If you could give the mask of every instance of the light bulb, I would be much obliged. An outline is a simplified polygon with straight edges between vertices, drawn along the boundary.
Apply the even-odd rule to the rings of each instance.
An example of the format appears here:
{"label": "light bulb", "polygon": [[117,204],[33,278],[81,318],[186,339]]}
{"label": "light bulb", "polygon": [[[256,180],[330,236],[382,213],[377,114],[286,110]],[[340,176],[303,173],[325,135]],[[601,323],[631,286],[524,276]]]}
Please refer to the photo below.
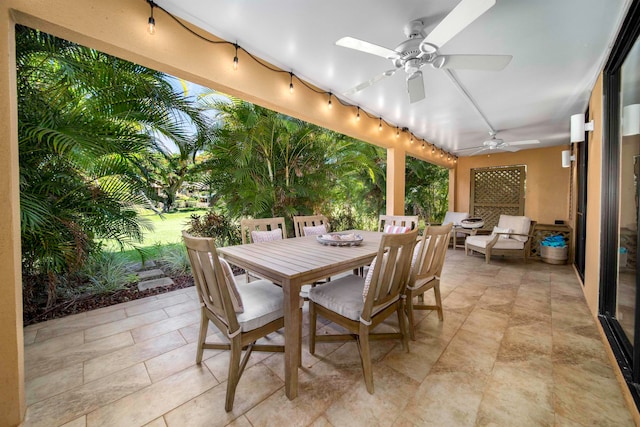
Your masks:
{"label": "light bulb", "polygon": [[431,152],[432,154],[435,153],[435,146],[432,146]]}
{"label": "light bulb", "polygon": [[400,132],[398,127],[397,126],[396,137],[399,138],[400,136]]}
{"label": "light bulb", "polygon": [[154,20],[153,16],[150,16],[148,20],[148,32],[150,35],[154,35],[156,33],[155,22],[155,18]]}
{"label": "light bulb", "polygon": [[290,93],[293,93],[294,92],[294,88],[293,83],[290,83],[289,88]]}
{"label": "light bulb", "polygon": [[359,122],[360,118],[360,109],[358,106],[357,109],[356,120],[358,120]]}
{"label": "light bulb", "polygon": [[382,121],[380,117],[379,126],[379,131],[382,131]]}
{"label": "light bulb", "polygon": [[410,143],[413,144],[414,140],[414,138],[412,134],[410,138]]}
{"label": "light bulb", "polygon": [[235,44],[235,55],[233,59],[233,69],[237,71],[239,59],[238,58],[238,46],[239,45]]}

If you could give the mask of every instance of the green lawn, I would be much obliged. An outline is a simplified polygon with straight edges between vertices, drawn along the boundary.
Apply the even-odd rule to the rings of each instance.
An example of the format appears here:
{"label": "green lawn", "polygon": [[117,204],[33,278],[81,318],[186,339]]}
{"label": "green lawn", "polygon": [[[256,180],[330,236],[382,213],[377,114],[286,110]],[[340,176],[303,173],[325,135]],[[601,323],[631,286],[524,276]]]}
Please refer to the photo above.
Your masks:
{"label": "green lawn", "polygon": [[[207,213],[206,209],[192,211],[168,213],[161,216],[155,214],[151,211],[145,211],[142,217],[151,222],[154,230],[145,232],[144,241],[137,246],[146,252],[146,259],[153,259],[158,253],[159,247],[171,245],[182,244],[181,239],[181,232],[186,226],[192,214],[201,215]],[[121,251],[115,242],[108,241],[104,241],[103,244],[106,251],[118,252],[124,258],[129,261],[141,261],[140,254],[135,250],[129,250]]]}

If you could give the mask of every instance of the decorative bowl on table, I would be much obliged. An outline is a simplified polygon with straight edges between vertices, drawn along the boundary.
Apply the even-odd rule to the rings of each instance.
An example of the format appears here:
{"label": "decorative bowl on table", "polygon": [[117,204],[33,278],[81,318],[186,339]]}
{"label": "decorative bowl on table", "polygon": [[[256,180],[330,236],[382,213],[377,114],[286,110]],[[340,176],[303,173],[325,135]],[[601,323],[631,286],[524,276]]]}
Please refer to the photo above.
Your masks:
{"label": "decorative bowl on table", "polygon": [[482,218],[477,217],[473,217],[471,218],[467,218],[460,221],[460,224],[462,228],[474,229],[475,228],[480,228],[484,226],[484,222]]}
{"label": "decorative bowl on table", "polygon": [[335,232],[317,236],[317,241],[323,245],[334,246],[357,246],[361,244],[364,238],[361,235],[353,233],[345,233]]}

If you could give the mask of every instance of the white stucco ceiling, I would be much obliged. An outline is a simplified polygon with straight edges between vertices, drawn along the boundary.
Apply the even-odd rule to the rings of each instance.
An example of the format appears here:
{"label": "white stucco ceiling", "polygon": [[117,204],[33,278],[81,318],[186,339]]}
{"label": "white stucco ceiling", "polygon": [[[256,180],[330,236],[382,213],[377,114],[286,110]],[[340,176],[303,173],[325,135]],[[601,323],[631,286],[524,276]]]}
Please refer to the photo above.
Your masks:
{"label": "white stucco ceiling", "polygon": [[[408,128],[416,135],[450,151],[481,145],[488,136],[489,127],[441,69],[423,66],[426,99],[413,104],[409,103],[405,81],[407,74],[402,70],[368,88],[348,97],[341,93],[393,67],[388,59],[334,45],[341,37],[350,36],[392,49],[406,39],[402,29],[410,20],[421,19],[427,24],[426,35],[458,4],[459,0],[326,0],[322,1],[280,0],[156,0],[158,4],[172,13],[226,40],[237,43],[248,51],[353,104],[394,125]],[[495,5],[439,49],[441,54],[510,54],[514,58],[503,71],[455,70],[453,74],[473,99],[499,137],[508,142],[536,139],[542,143],[536,147],[569,144],[569,116],[585,111],[591,90],[608,54],[631,0],[498,0]]]}

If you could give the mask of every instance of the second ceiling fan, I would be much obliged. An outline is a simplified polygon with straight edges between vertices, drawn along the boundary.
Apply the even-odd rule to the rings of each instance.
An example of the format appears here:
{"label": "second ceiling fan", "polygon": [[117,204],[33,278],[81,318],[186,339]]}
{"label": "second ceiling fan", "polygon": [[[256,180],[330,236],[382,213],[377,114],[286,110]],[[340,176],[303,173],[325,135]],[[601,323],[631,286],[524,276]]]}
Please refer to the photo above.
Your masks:
{"label": "second ceiling fan", "polygon": [[424,35],[424,23],[420,20],[414,20],[405,26],[405,34],[408,38],[394,49],[390,49],[351,37],[343,37],[337,41],[336,45],[383,57],[391,60],[395,68],[386,71],[344,92],[346,96],[352,95],[395,73],[398,69],[403,68],[407,74],[407,88],[411,104],[425,98],[423,75],[420,70],[424,65],[429,64],[434,68],[489,70],[498,71],[504,69],[512,59],[512,55],[442,55],[438,53],[440,48],[489,9],[495,5],[496,0],[462,0],[428,35]]}

